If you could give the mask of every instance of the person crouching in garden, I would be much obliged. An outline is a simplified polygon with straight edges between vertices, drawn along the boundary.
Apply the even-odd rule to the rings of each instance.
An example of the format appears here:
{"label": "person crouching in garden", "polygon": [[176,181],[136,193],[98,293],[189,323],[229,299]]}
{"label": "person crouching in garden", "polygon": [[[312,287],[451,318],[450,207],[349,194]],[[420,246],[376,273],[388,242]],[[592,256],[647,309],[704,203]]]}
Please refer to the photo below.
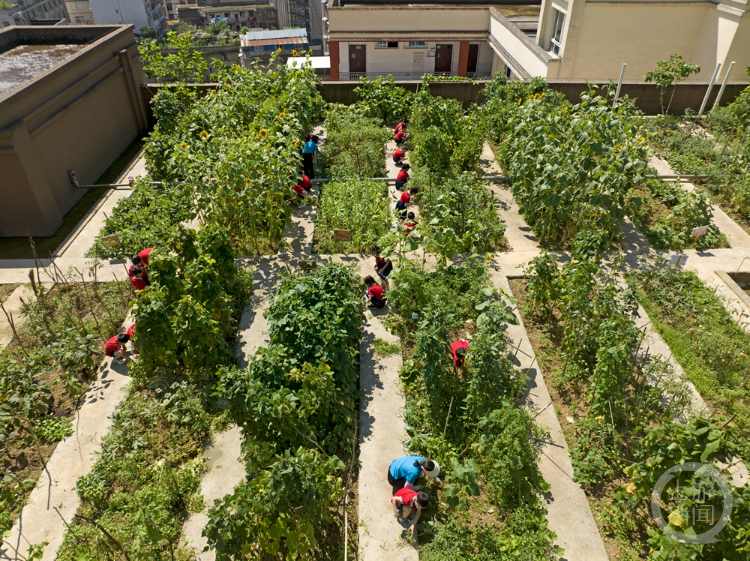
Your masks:
{"label": "person crouching in garden", "polygon": [[365,277],[365,282],[368,287],[368,289],[365,295],[368,302],[368,307],[383,308],[386,302],[384,289],[369,275]]}
{"label": "person crouching in garden", "polygon": [[396,203],[395,208],[399,213],[401,219],[403,220],[407,218],[408,216],[406,211],[408,206],[411,204],[411,195],[419,193],[418,187],[414,187],[414,188],[410,190],[406,190],[402,193],[400,198],[398,202]]}
{"label": "person crouching in garden", "polygon": [[404,164],[402,168],[397,175],[396,182],[396,189],[401,192],[404,188],[410,177],[407,171],[411,168],[409,164]]}
{"label": "person crouching in garden", "polygon": [[375,258],[375,269],[376,273],[381,280],[383,288],[387,290],[388,288],[388,282],[387,278],[393,269],[393,265],[390,259],[385,259],[380,256],[381,250],[379,246],[373,243],[370,247],[370,252]]}
{"label": "person crouching in garden", "polygon": [[302,186],[308,194],[311,190],[312,186],[312,182],[310,178],[306,175],[303,175],[301,179],[297,183]]}
{"label": "person crouching in garden", "polygon": [[418,492],[411,489],[402,488],[390,500],[393,509],[395,518],[400,522],[402,519],[407,521],[414,512],[410,527],[407,529],[412,532],[413,536],[417,537],[417,523],[420,517],[422,509],[428,505],[429,501],[429,495],[424,492]]}
{"label": "person crouching in garden", "polygon": [[395,139],[394,137],[395,142],[397,145],[401,145],[404,143],[407,136],[406,129],[406,125],[403,125],[401,129],[398,130],[395,134]]}
{"label": "person crouching in garden", "polygon": [[469,341],[462,339],[458,339],[452,344],[450,349],[450,353],[453,358],[454,362],[454,367],[456,371],[463,366],[466,355],[469,348]]}
{"label": "person crouching in garden", "polygon": [[143,278],[145,274],[143,268],[140,266],[135,266],[132,270],[133,276],[130,280],[133,287],[134,287],[137,292],[144,289],[151,283]]}
{"label": "person crouching in garden", "polygon": [[416,228],[418,224],[416,220],[414,212],[408,212],[407,219],[405,220],[403,225],[404,229],[404,234],[408,237],[415,228]]}
{"label": "person crouching in garden", "polygon": [[109,339],[105,345],[105,354],[107,357],[111,357],[119,364],[123,364],[127,361],[133,362],[136,360],[127,354],[127,344],[131,337],[126,333],[121,333]]}
{"label": "person crouching in garden", "polygon": [[409,119],[404,117],[403,121],[399,122],[395,127],[394,130],[394,134],[398,133],[401,130],[409,123]]}
{"label": "person crouching in garden", "polygon": [[308,195],[308,193],[300,183],[296,183],[292,188],[292,190],[296,193],[297,197],[297,201],[304,200]]}
{"label": "person crouching in garden", "polygon": [[400,489],[404,488],[419,491],[421,487],[415,484],[422,473],[427,477],[432,478],[437,482],[439,481],[440,466],[433,460],[422,457],[410,456],[405,456],[392,461],[388,470],[388,482],[392,486],[394,495]]}
{"label": "person crouching in garden", "polygon": [[402,165],[402,161],[405,155],[404,151],[400,148],[396,148],[396,150],[394,150],[393,155],[392,155],[394,163],[398,166]]}

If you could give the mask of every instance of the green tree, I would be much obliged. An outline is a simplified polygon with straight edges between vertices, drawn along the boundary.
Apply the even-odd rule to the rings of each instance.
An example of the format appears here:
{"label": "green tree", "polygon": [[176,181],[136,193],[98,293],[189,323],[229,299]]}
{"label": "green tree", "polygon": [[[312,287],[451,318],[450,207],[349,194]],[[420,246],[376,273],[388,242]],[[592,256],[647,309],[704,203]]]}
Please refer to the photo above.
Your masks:
{"label": "green tree", "polygon": [[167,42],[178,51],[172,54],[164,55],[159,44],[153,39],[145,39],[139,48],[144,69],[147,76],[160,82],[176,82],[184,85],[189,82],[199,82],[203,80],[208,70],[207,64],[199,52],[194,49],[192,34],[178,35],[177,31],[169,31],[167,35]]}
{"label": "green tree", "polygon": [[157,37],[155,30],[151,27],[146,25],[139,28],[138,34],[141,40],[150,39],[155,40]]}
{"label": "green tree", "polygon": [[[681,54],[673,54],[668,61],[658,61],[656,70],[647,73],[644,77],[645,82],[654,82],[660,89],[660,101],[662,109],[662,113],[665,114],[669,111],[677,84],[692,75],[700,72],[700,66],[695,64],[690,64],[684,61]],[[665,111],[664,100],[667,89],[675,85]]]}

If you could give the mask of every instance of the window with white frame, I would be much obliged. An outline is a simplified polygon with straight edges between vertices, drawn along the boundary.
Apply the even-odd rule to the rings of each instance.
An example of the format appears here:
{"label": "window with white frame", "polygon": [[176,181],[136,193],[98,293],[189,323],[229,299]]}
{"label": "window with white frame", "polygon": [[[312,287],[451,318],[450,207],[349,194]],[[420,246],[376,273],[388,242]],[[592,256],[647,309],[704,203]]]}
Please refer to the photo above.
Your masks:
{"label": "window with white frame", "polygon": [[396,48],[396,50],[399,46],[399,42],[376,42],[375,47],[376,48]]}
{"label": "window with white frame", "polygon": [[404,45],[408,48],[427,48],[427,44],[426,42],[418,41],[410,41]]}
{"label": "window with white frame", "polygon": [[562,42],[562,34],[565,16],[563,12],[553,8],[552,10],[553,14],[550,38],[549,50],[553,55],[559,56]]}

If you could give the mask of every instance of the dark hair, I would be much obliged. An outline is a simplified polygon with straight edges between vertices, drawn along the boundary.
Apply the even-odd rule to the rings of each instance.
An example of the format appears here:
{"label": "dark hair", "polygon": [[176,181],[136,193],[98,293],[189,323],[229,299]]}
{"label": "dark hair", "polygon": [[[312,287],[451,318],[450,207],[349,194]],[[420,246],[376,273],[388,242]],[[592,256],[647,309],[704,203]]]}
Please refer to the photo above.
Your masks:
{"label": "dark hair", "polygon": [[419,506],[423,507],[427,506],[429,502],[429,495],[425,492],[422,491],[418,493],[416,501]]}
{"label": "dark hair", "polygon": [[141,263],[142,259],[139,255],[133,255],[131,258],[132,263],[135,265]]}
{"label": "dark hair", "polygon": [[409,118],[407,117],[405,117],[403,121],[404,124],[407,124],[409,122]]}
{"label": "dark hair", "polygon": [[376,244],[372,244],[370,247],[370,251],[373,252],[379,253],[381,250],[381,248]]}
{"label": "dark hair", "polygon": [[404,170],[408,170],[410,169],[410,165],[408,164],[404,164],[402,168]]}
{"label": "dark hair", "polygon": [[459,357],[464,357],[466,353],[466,348],[464,347],[458,347],[460,348],[456,349],[455,354]]}
{"label": "dark hair", "polygon": [[417,463],[414,465],[422,465],[420,466],[426,470],[424,471],[431,471],[435,469],[435,465],[434,461],[429,459],[425,459],[421,463]]}
{"label": "dark hair", "polygon": [[368,286],[374,284],[375,282],[372,276],[368,275],[367,275],[364,280],[367,285],[368,283]]}
{"label": "dark hair", "polygon": [[143,268],[140,266],[135,266],[134,268],[133,266],[132,272],[135,276],[136,275],[143,273]]}
{"label": "dark hair", "polygon": [[117,342],[120,343],[126,343],[129,341],[130,337],[127,333],[122,333],[117,335]]}
{"label": "dark hair", "polygon": [[316,135],[312,135],[311,138],[312,142],[316,144],[316,146],[319,140],[319,137]]}
{"label": "dark hair", "polygon": [[415,214],[413,212],[409,212],[407,216],[410,219],[415,219]]}
{"label": "dark hair", "polygon": [[414,194],[419,192],[419,188],[417,187],[413,187],[413,188],[409,190],[410,194]]}

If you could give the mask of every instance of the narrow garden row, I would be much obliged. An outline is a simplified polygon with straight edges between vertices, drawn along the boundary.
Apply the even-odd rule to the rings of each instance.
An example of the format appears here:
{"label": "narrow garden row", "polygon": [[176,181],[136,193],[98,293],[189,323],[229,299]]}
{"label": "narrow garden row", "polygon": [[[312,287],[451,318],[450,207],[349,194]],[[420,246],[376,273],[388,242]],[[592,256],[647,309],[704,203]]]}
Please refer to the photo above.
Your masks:
{"label": "narrow garden row", "polygon": [[[622,271],[616,266],[603,267],[598,254],[580,236],[573,244],[572,260],[559,268],[555,256],[545,253],[531,261],[528,279],[511,282],[542,370],[551,382],[551,395],[566,436],[573,459],[575,478],[585,489],[611,560],[711,558],[743,559],[746,549],[746,527],[750,487],[732,489],[735,507],[729,522],[719,535],[721,542],[705,544],[681,543],[657,527],[651,513],[651,497],[655,484],[666,469],[685,462],[727,463],[746,448],[747,432],[721,409],[704,418],[693,418],[686,389],[663,359],[652,357],[642,346],[644,334],[637,329],[633,320],[640,294],[648,311],[653,310],[644,294],[661,301],[663,291],[672,296],[666,286],[654,287],[658,279],[690,274],[667,268],[633,275],[637,285],[624,287],[618,278]],[[682,495],[674,504],[662,502],[661,508],[672,530],[695,536],[713,527],[716,517],[696,518],[690,498]],[[679,486],[697,488],[702,478],[683,471],[667,486],[663,500]],[[671,300],[671,317],[693,316],[698,301]],[[690,356],[684,350],[677,357],[691,380],[699,384],[702,380],[691,374]],[[679,348],[662,327],[658,313],[652,318],[658,331],[664,334],[673,350]],[[714,394],[727,395],[731,388],[715,389],[716,379],[708,381],[704,371],[703,389],[713,386]],[[717,514],[723,508],[721,493],[714,489],[711,505]],[[742,407],[743,398],[738,395],[732,407]],[[679,418],[689,417],[688,422],[673,422]]]}
{"label": "narrow garden row", "polygon": [[[492,288],[487,269],[489,263],[481,258],[472,258],[461,265],[444,266],[431,273],[412,261],[400,262],[393,279],[396,288],[389,293],[392,308],[398,311],[385,317],[384,324],[400,337],[404,363],[400,374],[406,390],[405,418],[410,438],[405,444],[411,453],[435,459],[447,472],[444,483],[429,482],[426,487],[431,499],[419,524],[421,559],[433,561],[463,558],[502,559],[554,558],[560,552],[551,544],[556,536],[548,529],[541,495],[550,489],[538,470],[539,451],[533,442],[544,439],[543,432],[519,405],[526,386],[526,377],[512,366],[513,352],[506,332],[507,324],[516,322],[507,297]],[[470,340],[466,361],[462,368],[455,368],[448,350],[457,338]]]}

